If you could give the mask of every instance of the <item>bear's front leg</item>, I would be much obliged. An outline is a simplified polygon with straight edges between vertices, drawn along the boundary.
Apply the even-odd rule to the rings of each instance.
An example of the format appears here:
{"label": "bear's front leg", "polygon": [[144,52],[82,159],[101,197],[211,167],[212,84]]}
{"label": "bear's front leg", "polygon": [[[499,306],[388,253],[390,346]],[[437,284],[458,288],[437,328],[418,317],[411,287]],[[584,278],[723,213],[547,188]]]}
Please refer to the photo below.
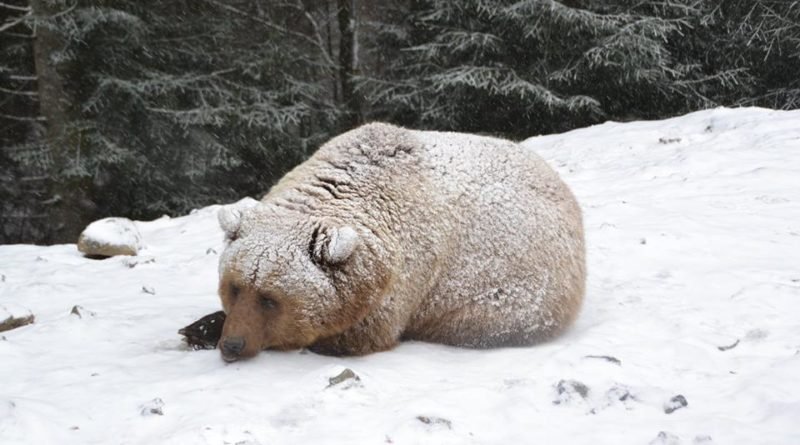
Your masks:
{"label": "bear's front leg", "polygon": [[319,340],[308,349],[313,352],[324,355],[341,356],[358,356],[388,350],[399,344],[400,330],[385,321],[371,317],[367,317],[356,325],[340,334]]}

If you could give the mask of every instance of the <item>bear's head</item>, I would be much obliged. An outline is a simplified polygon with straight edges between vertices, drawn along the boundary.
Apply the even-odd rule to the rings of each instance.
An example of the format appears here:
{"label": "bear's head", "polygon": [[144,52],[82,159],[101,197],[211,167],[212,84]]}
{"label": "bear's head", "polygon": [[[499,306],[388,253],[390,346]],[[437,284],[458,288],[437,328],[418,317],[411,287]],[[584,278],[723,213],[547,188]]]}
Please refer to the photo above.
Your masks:
{"label": "bear's head", "polygon": [[379,301],[388,280],[380,265],[378,248],[368,232],[340,220],[312,217],[297,211],[262,203],[251,207],[227,206],[220,211],[219,220],[227,239],[227,246],[221,256],[219,270],[220,274],[219,293],[226,318],[218,348],[226,362],[254,356],[263,349],[292,349],[310,346],[318,340],[340,333],[365,317],[371,307]]}

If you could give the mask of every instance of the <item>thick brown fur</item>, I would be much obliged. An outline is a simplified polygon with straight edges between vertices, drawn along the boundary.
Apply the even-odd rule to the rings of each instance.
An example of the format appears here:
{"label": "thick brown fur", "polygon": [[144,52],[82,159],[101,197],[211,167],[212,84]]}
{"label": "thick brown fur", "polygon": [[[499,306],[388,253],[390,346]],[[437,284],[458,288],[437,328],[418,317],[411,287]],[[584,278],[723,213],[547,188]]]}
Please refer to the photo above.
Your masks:
{"label": "thick brown fur", "polygon": [[327,354],[358,355],[389,349],[405,338],[468,347],[528,346],[562,332],[577,316],[583,299],[585,276],[584,241],[580,208],[568,188],[539,156],[509,141],[465,134],[412,131],[384,124],[368,124],[331,140],[308,160],[291,171],[255,206],[228,206],[219,215],[229,241],[220,263],[220,296],[227,315],[221,344],[228,338],[244,338],[246,347],[232,359],[255,355],[261,348],[286,349],[306,347]]}

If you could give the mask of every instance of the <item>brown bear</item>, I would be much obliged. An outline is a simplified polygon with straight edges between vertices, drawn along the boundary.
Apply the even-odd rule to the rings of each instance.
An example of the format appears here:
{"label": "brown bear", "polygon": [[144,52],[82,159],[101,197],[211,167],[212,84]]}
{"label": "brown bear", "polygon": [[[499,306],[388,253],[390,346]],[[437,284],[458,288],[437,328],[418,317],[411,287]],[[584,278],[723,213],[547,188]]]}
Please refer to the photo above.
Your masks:
{"label": "brown bear", "polygon": [[516,144],[505,140],[466,134],[409,130],[375,122],[340,135],[322,146],[312,157],[288,173],[257,204],[224,206],[218,217],[228,240],[221,258],[219,292],[226,317],[219,346],[226,361],[254,356],[261,350],[307,348],[324,354],[359,355],[390,349],[402,340],[416,340],[476,348],[530,345],[558,334],[575,319],[583,298],[585,283],[585,253],[581,211],[570,190],[540,157]]}

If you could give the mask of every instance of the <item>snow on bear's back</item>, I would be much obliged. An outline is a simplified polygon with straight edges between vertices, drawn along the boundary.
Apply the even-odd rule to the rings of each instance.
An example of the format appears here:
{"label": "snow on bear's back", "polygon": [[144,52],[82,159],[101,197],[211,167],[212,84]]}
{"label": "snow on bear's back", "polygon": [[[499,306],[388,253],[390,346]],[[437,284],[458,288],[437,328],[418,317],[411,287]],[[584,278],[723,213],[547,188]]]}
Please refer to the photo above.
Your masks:
{"label": "snow on bear's back", "polygon": [[462,196],[466,193],[477,200],[477,205],[490,207],[507,206],[497,210],[503,213],[515,207],[522,211],[548,211],[547,207],[554,203],[567,206],[566,211],[579,213],[572,194],[556,172],[535,152],[511,141],[492,137],[450,132],[411,131],[420,144],[422,156],[430,166],[437,187]]}

